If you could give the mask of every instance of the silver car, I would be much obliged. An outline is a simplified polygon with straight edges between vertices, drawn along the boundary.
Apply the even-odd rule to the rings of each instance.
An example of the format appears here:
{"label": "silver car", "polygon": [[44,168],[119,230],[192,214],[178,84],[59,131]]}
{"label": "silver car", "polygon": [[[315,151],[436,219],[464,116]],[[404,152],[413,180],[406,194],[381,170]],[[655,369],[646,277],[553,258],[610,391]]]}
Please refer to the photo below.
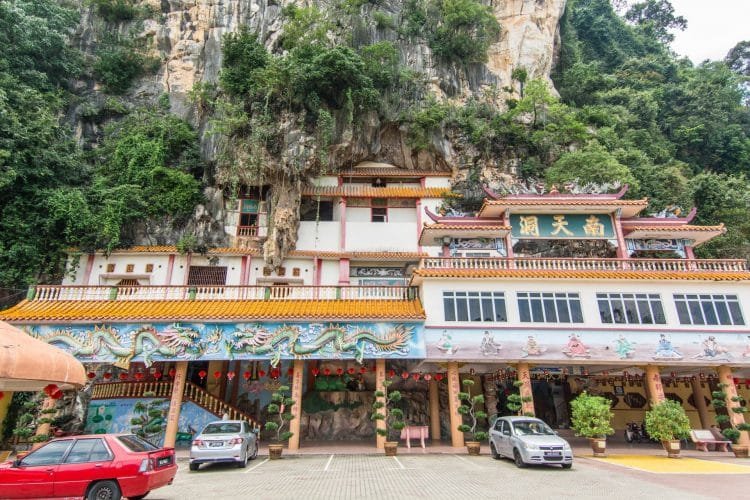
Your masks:
{"label": "silver car", "polygon": [[222,420],[208,423],[200,434],[193,440],[190,451],[190,471],[197,471],[202,463],[235,463],[240,467],[245,467],[248,461],[256,458],[258,453],[258,435],[250,426],[247,421],[237,420]]}
{"label": "silver car", "polygon": [[494,421],[489,438],[492,457],[496,459],[503,457],[512,458],[518,467],[524,467],[529,464],[558,464],[567,469],[572,468],[573,453],[570,445],[545,423],[539,419],[530,417],[510,416],[508,417],[501,417]]}

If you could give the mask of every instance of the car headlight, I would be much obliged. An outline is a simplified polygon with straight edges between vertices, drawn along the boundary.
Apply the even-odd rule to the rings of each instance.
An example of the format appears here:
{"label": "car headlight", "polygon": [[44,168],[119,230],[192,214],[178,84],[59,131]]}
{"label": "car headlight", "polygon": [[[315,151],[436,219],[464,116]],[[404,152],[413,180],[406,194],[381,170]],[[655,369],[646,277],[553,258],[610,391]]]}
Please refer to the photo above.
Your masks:
{"label": "car headlight", "polygon": [[537,451],[540,449],[538,445],[534,443],[524,443],[525,446],[527,450],[533,451]]}
{"label": "car headlight", "polygon": [[563,450],[566,451],[572,451],[572,449],[569,443],[568,444],[567,442],[563,444]]}

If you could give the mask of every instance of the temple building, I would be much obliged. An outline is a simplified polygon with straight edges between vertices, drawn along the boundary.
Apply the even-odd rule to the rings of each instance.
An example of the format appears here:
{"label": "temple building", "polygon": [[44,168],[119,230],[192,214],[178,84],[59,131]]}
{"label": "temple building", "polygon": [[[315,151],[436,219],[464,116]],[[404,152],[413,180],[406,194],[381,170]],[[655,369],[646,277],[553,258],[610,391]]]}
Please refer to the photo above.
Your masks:
{"label": "temple building", "polygon": [[369,414],[375,391],[389,377],[404,396],[402,405],[408,425],[428,427],[432,439],[463,445],[457,396],[461,379],[472,377],[485,396],[487,414],[508,414],[507,395],[520,389],[524,413],[534,413],[554,427],[569,427],[568,402],[584,389],[612,399],[616,430],[642,418],[650,402],[668,398],[681,402],[696,429],[715,424],[710,392],[721,381],[750,398],[750,295],[748,263],[739,259],[695,259],[693,248],[725,232],[723,226],[694,226],[695,209],[684,216],[676,207],[645,217],[648,200],[625,199],[627,186],[613,193],[570,185],[563,189],[506,185],[490,190],[475,216],[445,209],[453,195],[449,173],[407,170],[371,163],[319,178],[303,192],[296,247],[275,270],[263,262],[261,245],[268,236],[272,186],[248,189],[240,199],[228,202],[225,228],[232,246],[210,249],[204,254],[181,254],[172,246],[134,247],[107,254],[70,254],[68,275],[61,286],[33,286],[25,300],[0,314],[0,318],[47,342],[63,348],[86,365],[91,383],[87,430],[98,433],[129,430],[135,425],[150,438],[170,444],[188,443],[203,423],[226,414],[262,425],[272,391],[289,384],[295,403],[290,450],[324,441],[361,440],[383,447]]}

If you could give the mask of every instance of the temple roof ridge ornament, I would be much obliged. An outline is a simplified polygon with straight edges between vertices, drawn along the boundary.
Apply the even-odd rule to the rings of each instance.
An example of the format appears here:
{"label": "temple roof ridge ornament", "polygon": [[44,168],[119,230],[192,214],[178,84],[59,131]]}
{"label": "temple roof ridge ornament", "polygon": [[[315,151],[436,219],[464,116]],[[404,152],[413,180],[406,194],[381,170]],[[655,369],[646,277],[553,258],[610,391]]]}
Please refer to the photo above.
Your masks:
{"label": "temple roof ridge ornament", "polygon": [[450,215],[442,215],[434,213],[425,205],[424,210],[426,215],[436,223],[444,223],[459,224],[463,223],[468,224],[497,224],[497,218],[479,217],[462,214]]}
{"label": "temple roof ridge ornament", "polygon": [[[524,181],[518,181],[511,183],[499,182],[496,188],[484,185],[483,190],[490,198],[497,200],[504,198],[528,199],[543,196],[562,200],[567,199],[579,199],[583,198],[616,200],[625,195],[629,188],[628,184],[622,184],[618,181],[597,184],[592,182],[581,185],[577,180],[564,183],[561,190],[555,183],[551,185],[549,190],[544,182],[531,178]],[[612,194],[611,190],[618,190]]]}

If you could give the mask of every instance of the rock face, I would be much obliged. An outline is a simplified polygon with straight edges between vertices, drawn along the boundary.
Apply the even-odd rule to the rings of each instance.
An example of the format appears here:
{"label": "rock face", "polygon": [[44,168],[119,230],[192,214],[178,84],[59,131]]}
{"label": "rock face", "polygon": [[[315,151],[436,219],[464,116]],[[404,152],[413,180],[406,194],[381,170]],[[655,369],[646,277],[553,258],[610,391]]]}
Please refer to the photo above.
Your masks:
{"label": "rock face", "polygon": [[[96,17],[91,1],[79,0],[82,14],[81,25],[74,39],[85,52],[94,53],[99,42],[97,33],[115,30],[124,35],[133,32],[146,44],[149,52],[162,62],[158,71],[137,81],[124,100],[130,105],[154,105],[162,95],[168,95],[171,112],[192,122],[200,133],[202,153],[210,166],[209,182],[214,182],[216,162],[225,144],[209,131],[210,113],[190,101],[189,94],[196,84],[217,84],[222,64],[222,37],[245,27],[256,33],[268,49],[278,53],[284,22],[283,9],[293,4],[301,7],[316,6],[336,22],[342,22],[335,8],[341,2],[322,0],[136,0],[135,5],[150,12],[146,19],[138,22],[108,23],[101,30],[103,20]],[[357,46],[388,40],[397,47],[401,64],[423,77],[428,92],[440,99],[461,102],[488,89],[512,86],[511,74],[515,68],[525,68],[529,79],[538,78],[549,80],[558,36],[558,25],[566,0],[485,0],[501,25],[500,39],[489,47],[487,63],[462,66],[437,61],[425,40],[406,37],[393,28],[384,28],[374,21],[374,12],[389,16],[398,24],[403,15],[405,2],[398,0],[382,0],[378,2],[366,2],[352,18],[351,41]],[[391,119],[372,113],[357,116],[354,123],[338,127],[329,150],[327,170],[331,171],[367,160],[383,162],[407,169],[457,171],[459,165],[476,165],[479,153],[462,138],[437,133],[429,138],[430,147],[419,151],[413,150],[406,139],[409,131],[396,118],[405,107],[396,104]],[[292,186],[288,193],[278,194],[272,205],[269,238],[264,247],[266,263],[276,268],[294,245],[298,223],[299,191],[305,176],[291,177],[282,172],[293,159],[296,164],[308,162],[317,154],[310,133],[295,126],[303,120],[293,116],[288,121],[290,128],[284,131],[284,151],[265,162],[269,170],[279,170],[278,175],[265,175],[274,184],[283,179],[290,179]],[[199,240],[209,245],[227,243],[226,235],[221,234],[224,215],[222,189],[207,192],[210,203],[196,211],[196,219],[183,230],[198,235]],[[101,127],[81,122],[76,125],[82,142],[101,133]],[[155,238],[146,231],[138,233],[136,244],[148,244]],[[88,90],[90,100],[101,99],[98,88],[93,84]],[[180,235],[159,234],[156,240],[174,242]],[[306,155],[300,163],[299,150]],[[497,104],[505,99],[498,93]],[[229,145],[240,150],[243,144]],[[308,164],[299,170],[306,172]]]}

